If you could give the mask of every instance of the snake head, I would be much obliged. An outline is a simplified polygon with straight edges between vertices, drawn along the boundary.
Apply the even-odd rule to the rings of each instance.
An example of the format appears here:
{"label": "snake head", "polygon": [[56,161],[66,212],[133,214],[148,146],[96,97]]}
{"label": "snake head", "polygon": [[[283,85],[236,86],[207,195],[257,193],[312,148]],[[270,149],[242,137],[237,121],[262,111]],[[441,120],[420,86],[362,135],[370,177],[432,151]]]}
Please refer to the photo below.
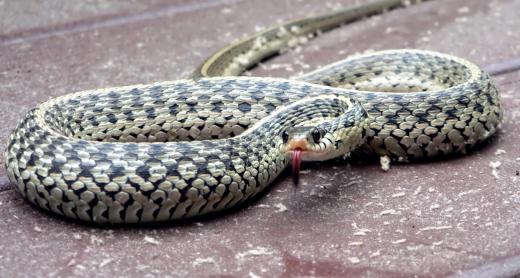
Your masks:
{"label": "snake head", "polygon": [[293,172],[293,176],[296,184],[298,177],[301,161],[320,161],[329,159],[330,153],[334,147],[332,135],[324,129],[319,127],[308,127],[304,126],[302,127],[296,127],[290,128],[282,132],[281,136],[283,143],[282,150],[287,155],[291,157],[291,161]]}
{"label": "snake head", "polygon": [[283,151],[289,154],[296,151],[300,151],[302,156],[301,158],[306,161],[310,161],[325,160],[323,155],[327,153],[329,148],[332,146],[332,142],[328,133],[325,129],[318,127],[308,127],[304,126],[302,127],[294,127],[283,131],[281,135],[283,143]]}

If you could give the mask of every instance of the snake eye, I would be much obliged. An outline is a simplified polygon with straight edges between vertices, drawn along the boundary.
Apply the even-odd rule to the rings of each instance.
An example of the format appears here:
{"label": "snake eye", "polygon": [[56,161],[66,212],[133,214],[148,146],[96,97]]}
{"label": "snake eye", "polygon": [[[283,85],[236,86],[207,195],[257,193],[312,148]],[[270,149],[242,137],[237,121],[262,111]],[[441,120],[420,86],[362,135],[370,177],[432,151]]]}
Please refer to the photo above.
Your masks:
{"label": "snake eye", "polygon": [[320,131],[318,129],[314,129],[311,134],[313,139],[314,143],[319,143],[321,139],[322,135]]}
{"label": "snake eye", "polygon": [[287,143],[289,138],[289,135],[287,131],[283,131],[281,135],[282,139],[284,143]]}

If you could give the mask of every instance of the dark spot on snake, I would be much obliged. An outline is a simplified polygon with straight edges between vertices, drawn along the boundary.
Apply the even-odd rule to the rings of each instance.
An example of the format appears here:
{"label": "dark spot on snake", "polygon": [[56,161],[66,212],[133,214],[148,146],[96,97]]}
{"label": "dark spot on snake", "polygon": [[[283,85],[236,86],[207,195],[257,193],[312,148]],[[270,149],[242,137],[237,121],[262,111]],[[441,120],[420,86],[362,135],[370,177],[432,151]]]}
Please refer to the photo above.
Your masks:
{"label": "dark spot on snake", "polygon": [[[152,212],[152,216],[155,220],[156,219],[160,211],[160,209],[155,209],[153,213]],[[163,205],[162,204],[162,198],[158,198],[158,200],[156,201],[152,201],[159,206]]]}
{"label": "dark spot on snake", "polygon": [[443,112],[448,116],[447,119],[456,119],[458,118],[456,114],[457,112],[457,110],[455,109],[450,109]]}
{"label": "dark spot on snake", "polygon": [[157,99],[153,101],[153,103],[160,106],[164,105],[166,101],[163,99]]}
{"label": "dark spot on snake", "polygon": [[93,176],[90,170],[94,167],[90,166],[86,166],[82,165],[79,167],[83,170],[78,174],[78,177],[88,177],[93,178]]}
{"label": "dark spot on snake", "polygon": [[38,159],[34,153],[31,153],[31,154],[28,161],[27,162],[27,166],[35,166],[35,163],[37,159]]}
{"label": "dark spot on snake", "polygon": [[392,124],[397,124],[398,120],[398,116],[394,115],[386,115],[387,123]]}
{"label": "dark spot on snake", "polygon": [[135,120],[135,118],[132,111],[125,111],[123,114],[125,115],[127,120],[131,121]]}
{"label": "dark spot on snake", "polygon": [[111,179],[115,179],[113,178],[125,176],[124,169],[125,171],[125,168],[120,166],[112,166],[108,175],[110,178]]}
{"label": "dark spot on snake", "polygon": [[140,108],[144,106],[144,103],[143,102],[139,102],[135,101],[137,102],[132,103],[131,107],[136,108]]}
{"label": "dark spot on snake", "polygon": [[333,84],[332,82],[327,79],[323,79],[325,80],[321,80],[321,83],[327,86],[332,86]]}
{"label": "dark spot on snake", "polygon": [[150,119],[154,119],[156,116],[155,109],[152,107],[145,110],[145,111],[147,114],[147,118]]}
{"label": "dark spot on snake", "polygon": [[269,113],[275,110],[276,108],[276,106],[271,103],[266,103],[264,107],[265,107],[267,112]]}
{"label": "dark spot on snake", "polygon": [[180,175],[178,171],[177,172],[177,168],[176,165],[172,165],[168,167],[167,166],[166,176],[178,176]]}
{"label": "dark spot on snake", "polygon": [[249,127],[249,125],[240,123],[238,123],[236,124],[244,129],[248,129]]}
{"label": "dark spot on snake", "polygon": [[119,211],[119,215],[120,219],[123,219],[124,221],[125,217],[125,213],[127,210],[127,206],[126,206],[123,204],[122,204],[124,207],[125,208]]}
{"label": "dark spot on snake", "polygon": [[417,112],[413,115],[416,116],[418,118],[417,122],[420,123],[428,122],[427,117],[428,114],[427,114],[423,112]]}
{"label": "dark spot on snake", "polygon": [[108,92],[108,97],[113,98],[118,98],[120,95],[117,93],[113,91],[112,90],[109,94]]}
{"label": "dark spot on snake", "polygon": [[110,113],[111,114],[107,114],[106,116],[109,122],[113,124],[115,124],[117,121],[117,119],[114,114]]}
{"label": "dark spot on snake", "polygon": [[225,125],[225,123],[215,123],[215,126],[217,126],[221,128],[223,128]]}
{"label": "dark spot on snake", "polygon": [[107,219],[109,218],[108,209],[106,209],[102,212],[101,216]]}
{"label": "dark spot on snake", "polygon": [[171,115],[176,115],[178,112],[178,104],[175,103],[173,104],[169,107],[169,111]]}
{"label": "dark spot on snake", "polygon": [[251,111],[251,105],[249,103],[243,102],[239,104],[238,107],[240,111],[246,113]]}
{"label": "dark spot on snake", "polygon": [[150,176],[149,170],[150,168],[146,165],[142,165],[136,169],[136,174],[145,180],[147,180],[149,179],[151,175]]}
{"label": "dark spot on snake", "polygon": [[484,109],[484,108],[481,104],[477,102],[475,105],[475,111],[482,113],[483,113]]}
{"label": "dark spot on snake", "polygon": [[51,168],[48,170],[50,174],[51,173],[60,174],[61,172],[61,166],[65,165],[63,164],[65,163],[57,162],[55,159],[54,161],[53,159]]}

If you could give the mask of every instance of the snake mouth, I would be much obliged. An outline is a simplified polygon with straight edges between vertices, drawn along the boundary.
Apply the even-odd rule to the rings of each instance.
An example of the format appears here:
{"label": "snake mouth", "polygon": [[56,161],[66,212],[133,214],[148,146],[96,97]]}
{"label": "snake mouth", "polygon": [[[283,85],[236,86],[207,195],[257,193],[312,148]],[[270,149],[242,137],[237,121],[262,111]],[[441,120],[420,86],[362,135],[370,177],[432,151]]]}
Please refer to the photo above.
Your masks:
{"label": "snake mouth", "polygon": [[293,150],[292,151],[291,155],[292,157],[291,162],[292,166],[292,170],[293,180],[295,184],[296,185],[297,185],[299,180],[299,176],[301,161],[301,157],[302,149],[298,148],[297,148]]}

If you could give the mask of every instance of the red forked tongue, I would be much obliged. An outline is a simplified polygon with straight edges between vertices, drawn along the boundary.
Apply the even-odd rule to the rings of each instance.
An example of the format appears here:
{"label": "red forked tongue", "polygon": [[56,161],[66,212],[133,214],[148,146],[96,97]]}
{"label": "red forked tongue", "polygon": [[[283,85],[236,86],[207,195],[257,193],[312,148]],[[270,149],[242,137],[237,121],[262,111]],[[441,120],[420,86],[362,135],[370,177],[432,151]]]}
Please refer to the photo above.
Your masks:
{"label": "red forked tongue", "polygon": [[296,186],[298,184],[300,167],[301,161],[301,149],[296,149],[292,151],[292,170],[293,180]]}

